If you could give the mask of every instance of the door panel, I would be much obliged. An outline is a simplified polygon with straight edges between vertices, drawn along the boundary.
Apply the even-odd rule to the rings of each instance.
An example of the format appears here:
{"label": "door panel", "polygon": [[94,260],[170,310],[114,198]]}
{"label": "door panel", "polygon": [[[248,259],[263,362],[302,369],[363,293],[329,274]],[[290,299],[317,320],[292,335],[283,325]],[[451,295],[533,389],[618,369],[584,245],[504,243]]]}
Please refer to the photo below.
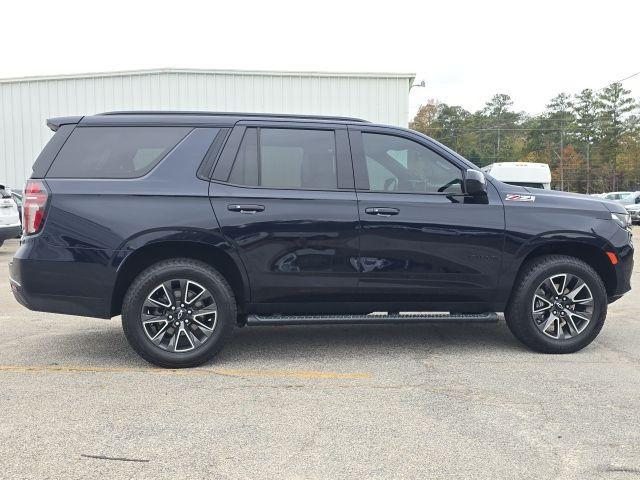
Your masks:
{"label": "door panel", "polygon": [[[224,151],[216,169],[209,193],[213,208],[225,236],[236,248],[245,266],[250,282],[252,303],[291,303],[321,301],[350,301],[358,290],[358,211],[346,129],[337,127],[261,122],[241,126],[232,152]],[[295,142],[300,139],[300,149]]]}
{"label": "door panel", "polygon": [[[490,184],[487,198],[480,202],[461,194],[461,186],[454,181],[451,187],[452,193],[399,193],[395,191],[369,191],[367,163],[371,164],[376,152],[367,152],[359,130],[350,133],[354,162],[361,229],[359,295],[362,300],[404,302],[486,302],[493,294],[500,271],[504,238],[504,219],[503,206],[496,190]],[[383,163],[384,170],[379,168],[371,174],[372,188],[410,190],[425,192],[438,189],[431,180],[420,176],[420,166],[415,167],[417,174],[406,178],[396,169],[397,165]],[[401,159],[401,165],[406,165],[413,160],[395,151],[391,155]],[[447,171],[440,171],[433,177],[447,185]],[[391,180],[374,176],[395,171]],[[444,151],[437,151],[430,149],[446,159]]]}

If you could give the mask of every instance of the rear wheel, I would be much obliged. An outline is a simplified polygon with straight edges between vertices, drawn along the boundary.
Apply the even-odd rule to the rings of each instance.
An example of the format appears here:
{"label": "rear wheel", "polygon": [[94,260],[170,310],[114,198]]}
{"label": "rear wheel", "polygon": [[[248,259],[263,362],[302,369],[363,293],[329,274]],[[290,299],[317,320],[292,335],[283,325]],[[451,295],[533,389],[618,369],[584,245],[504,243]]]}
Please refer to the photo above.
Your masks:
{"label": "rear wheel", "polygon": [[230,337],[236,324],[236,305],[233,293],[227,282],[215,269],[204,263],[189,259],[175,259],[160,262],[143,271],[132,283],[124,299],[122,310],[122,324],[125,335],[132,348],[147,361],[165,368],[180,368],[196,366],[205,362],[219,352]]}
{"label": "rear wheel", "polygon": [[570,353],[580,350],[593,341],[603,327],[607,310],[607,298],[605,286],[596,271],[586,263],[576,258],[562,255],[547,255],[535,259],[525,266],[519,277],[505,314],[507,325],[515,336],[523,343],[534,350],[546,353]]}

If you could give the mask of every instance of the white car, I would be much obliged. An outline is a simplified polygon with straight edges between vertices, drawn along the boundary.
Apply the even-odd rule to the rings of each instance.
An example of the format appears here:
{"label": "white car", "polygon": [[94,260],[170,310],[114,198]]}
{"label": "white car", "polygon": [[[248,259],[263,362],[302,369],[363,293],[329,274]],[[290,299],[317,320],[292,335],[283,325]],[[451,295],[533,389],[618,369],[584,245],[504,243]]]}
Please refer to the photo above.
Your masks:
{"label": "white car", "polygon": [[629,191],[625,192],[614,192],[608,193],[603,196],[604,199],[611,200],[615,201],[624,205],[631,205],[640,203],[640,191],[632,192]]}
{"label": "white car", "polygon": [[625,207],[629,213],[633,224],[640,224],[640,204],[632,204],[630,205],[626,205]]}
{"label": "white car", "polygon": [[21,226],[20,217],[17,205],[12,196],[5,188],[4,186],[0,185],[0,245],[1,247],[5,240],[19,236],[21,232]]}

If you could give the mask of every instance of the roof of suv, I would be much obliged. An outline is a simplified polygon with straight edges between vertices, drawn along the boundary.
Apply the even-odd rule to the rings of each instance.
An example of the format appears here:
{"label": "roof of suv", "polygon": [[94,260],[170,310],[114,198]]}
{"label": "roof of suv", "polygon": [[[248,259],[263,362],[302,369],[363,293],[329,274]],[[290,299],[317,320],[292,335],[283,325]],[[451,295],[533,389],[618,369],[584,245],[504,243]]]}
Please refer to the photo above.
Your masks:
{"label": "roof of suv", "polygon": [[115,111],[111,112],[104,112],[96,116],[127,115],[177,116],[196,116],[230,117],[272,118],[280,119],[281,118],[288,119],[325,120],[355,122],[367,122],[366,120],[352,117],[321,115],[288,114],[280,113],[264,113],[224,112],[192,111]]}
{"label": "roof of suv", "polygon": [[246,120],[261,120],[327,123],[370,123],[365,120],[351,117],[268,113],[209,112],[191,111],[117,111],[97,114],[92,116],[63,117],[47,119],[47,125],[55,132],[61,125],[79,123],[83,125],[188,125],[213,125],[217,126],[232,125],[239,121]]}

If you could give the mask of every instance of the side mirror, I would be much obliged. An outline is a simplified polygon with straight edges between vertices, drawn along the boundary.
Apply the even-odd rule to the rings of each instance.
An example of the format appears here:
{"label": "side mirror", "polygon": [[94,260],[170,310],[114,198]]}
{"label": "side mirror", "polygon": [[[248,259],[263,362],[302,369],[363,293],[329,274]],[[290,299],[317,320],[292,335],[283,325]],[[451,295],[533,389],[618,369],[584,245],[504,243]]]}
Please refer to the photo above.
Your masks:
{"label": "side mirror", "polygon": [[468,195],[472,196],[476,196],[486,194],[487,190],[486,183],[486,179],[483,173],[479,171],[472,169],[468,169],[465,174],[464,185],[464,192]]}

